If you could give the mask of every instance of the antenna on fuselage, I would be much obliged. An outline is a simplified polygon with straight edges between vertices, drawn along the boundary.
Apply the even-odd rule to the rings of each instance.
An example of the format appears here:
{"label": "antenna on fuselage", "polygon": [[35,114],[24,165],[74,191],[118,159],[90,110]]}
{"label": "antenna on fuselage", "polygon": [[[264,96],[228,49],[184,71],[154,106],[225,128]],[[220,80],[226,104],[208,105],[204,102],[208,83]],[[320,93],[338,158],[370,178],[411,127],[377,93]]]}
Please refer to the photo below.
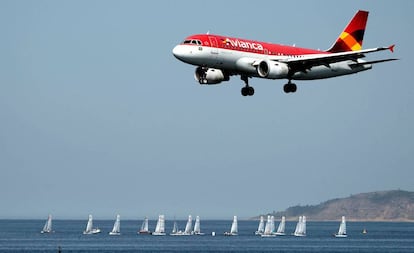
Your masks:
{"label": "antenna on fuselage", "polygon": [[210,33],[210,31],[206,31],[208,32],[205,34],[209,35]]}

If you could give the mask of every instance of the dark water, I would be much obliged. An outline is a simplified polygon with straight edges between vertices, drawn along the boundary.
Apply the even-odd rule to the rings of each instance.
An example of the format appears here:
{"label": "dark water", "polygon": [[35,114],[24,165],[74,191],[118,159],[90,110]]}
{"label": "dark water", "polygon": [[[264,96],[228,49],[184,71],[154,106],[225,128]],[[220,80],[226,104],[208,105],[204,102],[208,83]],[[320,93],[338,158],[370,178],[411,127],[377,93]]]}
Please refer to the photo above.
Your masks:
{"label": "dark water", "polygon": [[[94,220],[94,226],[101,228],[102,233],[97,235],[81,235],[86,225],[86,220],[53,220],[53,227],[56,233],[48,234],[39,234],[45,220],[0,220],[0,252],[57,252],[60,245],[62,252],[414,252],[414,223],[391,223],[371,222],[367,223],[355,222],[347,222],[348,238],[335,238],[331,235],[337,231],[339,222],[307,222],[307,237],[301,238],[290,236],[271,238],[263,238],[253,235],[258,223],[254,221],[239,221],[239,236],[224,237],[222,232],[230,230],[231,221],[202,221],[201,228],[205,236],[161,236],[139,235],[135,232],[140,228],[141,221],[121,221],[121,236],[109,236],[108,232],[112,229],[113,221]],[[286,232],[291,233],[297,223],[287,221]],[[172,230],[172,221],[166,220],[167,233]],[[156,221],[150,221],[150,229],[154,229]],[[186,221],[179,221],[179,225],[182,230]],[[369,232],[363,236],[361,232],[364,227]],[[212,231],[216,231],[216,237],[211,236]]]}

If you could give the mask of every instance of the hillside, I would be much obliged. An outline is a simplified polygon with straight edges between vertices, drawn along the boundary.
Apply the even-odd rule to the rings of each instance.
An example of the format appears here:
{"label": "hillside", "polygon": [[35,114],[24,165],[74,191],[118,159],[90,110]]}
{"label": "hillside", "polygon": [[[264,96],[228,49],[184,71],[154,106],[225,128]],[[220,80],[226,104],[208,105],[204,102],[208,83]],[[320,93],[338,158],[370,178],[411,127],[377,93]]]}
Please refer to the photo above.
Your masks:
{"label": "hillside", "polygon": [[286,219],[292,220],[296,220],[299,215],[306,215],[309,220],[316,220],[320,221],[331,220],[338,220],[343,215],[347,216],[347,220],[360,221],[414,221],[414,192],[411,192],[399,190],[394,190],[392,191],[385,191],[357,194],[346,198],[334,199],[324,202],[318,205],[296,206],[290,207],[284,211],[274,213],[270,214],[276,217],[286,216]]}

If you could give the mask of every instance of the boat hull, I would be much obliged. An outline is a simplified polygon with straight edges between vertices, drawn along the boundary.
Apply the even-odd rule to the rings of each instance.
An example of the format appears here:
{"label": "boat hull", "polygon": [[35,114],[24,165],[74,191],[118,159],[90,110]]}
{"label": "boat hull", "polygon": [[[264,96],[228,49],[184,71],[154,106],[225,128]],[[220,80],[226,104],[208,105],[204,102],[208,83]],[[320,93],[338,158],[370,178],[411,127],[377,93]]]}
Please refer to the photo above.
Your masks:
{"label": "boat hull", "polygon": [[294,233],[293,235],[297,237],[306,237],[306,234],[304,234]]}
{"label": "boat hull", "polygon": [[276,235],[274,234],[262,234],[261,237],[265,238],[276,237]]}
{"label": "boat hull", "polygon": [[101,232],[101,230],[99,229],[94,229],[90,231],[84,231],[83,234],[86,235],[97,234]]}
{"label": "boat hull", "polygon": [[165,236],[166,234],[167,233],[157,232],[153,232],[152,235],[157,236]]}
{"label": "boat hull", "polygon": [[336,235],[333,235],[337,238],[347,238],[347,235],[334,234]]}

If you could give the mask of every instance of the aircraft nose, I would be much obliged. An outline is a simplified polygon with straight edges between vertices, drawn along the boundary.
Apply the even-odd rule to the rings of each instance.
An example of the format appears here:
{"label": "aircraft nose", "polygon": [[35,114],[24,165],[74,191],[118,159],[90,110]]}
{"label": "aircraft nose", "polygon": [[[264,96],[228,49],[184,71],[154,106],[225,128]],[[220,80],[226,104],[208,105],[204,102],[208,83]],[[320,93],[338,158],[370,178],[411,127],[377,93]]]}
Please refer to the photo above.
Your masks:
{"label": "aircraft nose", "polygon": [[182,60],[184,58],[185,54],[185,52],[182,46],[180,45],[178,45],[174,47],[172,52],[174,56],[178,59]]}

